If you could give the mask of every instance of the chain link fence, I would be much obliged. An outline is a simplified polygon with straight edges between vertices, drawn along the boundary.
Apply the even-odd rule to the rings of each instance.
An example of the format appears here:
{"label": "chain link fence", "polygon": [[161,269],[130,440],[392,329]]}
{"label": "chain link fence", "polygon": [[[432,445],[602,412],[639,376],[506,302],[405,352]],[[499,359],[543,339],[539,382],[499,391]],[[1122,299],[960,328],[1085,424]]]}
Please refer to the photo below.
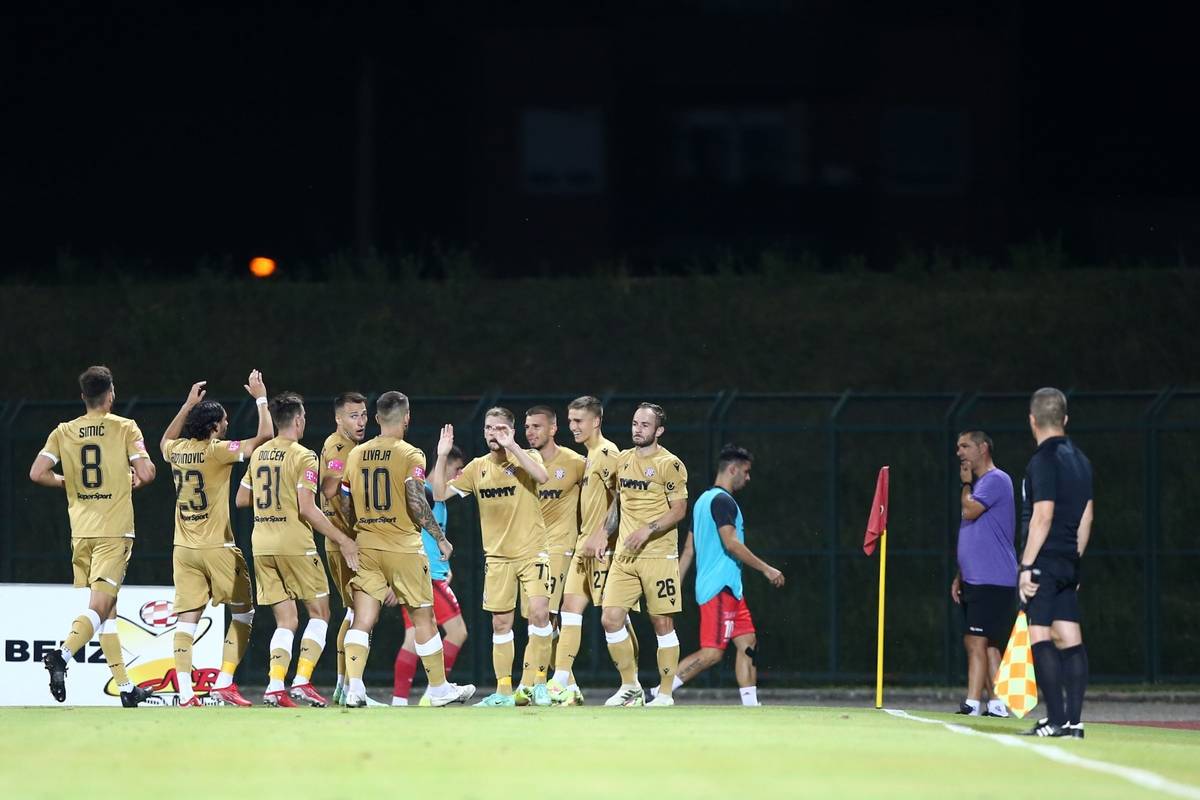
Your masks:
{"label": "chain link fence", "polygon": [[[863,683],[873,676],[877,562],[862,555],[861,544],[877,469],[891,465],[886,669],[891,682],[958,683],[965,679],[959,612],[949,598],[959,517],[958,470],[954,449],[958,431],[979,427],[994,436],[996,464],[1012,476],[1017,489],[1034,445],[1026,423],[1028,394],[765,394],[728,391],[712,394],[606,395],[605,435],[627,447],[632,411],[644,399],[662,404],[668,415],[663,444],[688,464],[692,500],[711,484],[716,453],[725,441],[744,445],[756,455],[752,482],[737,496],[746,517],[747,545],[787,575],[786,588],[773,590],[755,573],[744,581],[759,635],[760,683]],[[1200,569],[1200,548],[1193,539],[1193,521],[1200,518],[1200,495],[1189,486],[1200,469],[1200,391],[1168,389],[1159,391],[1071,392],[1069,432],[1091,459],[1095,470],[1095,526],[1084,566],[1081,595],[1093,674],[1097,681],[1193,682],[1200,674],[1200,631],[1195,624],[1195,577]],[[69,528],[63,496],[28,482],[27,470],[54,424],[81,414],[79,402],[35,403],[13,400],[0,403],[0,579],[9,582],[69,582]],[[480,608],[482,557],[474,502],[457,500],[449,505],[449,536],[455,544],[453,584],[471,634],[455,674],[482,684],[491,682],[490,619]],[[492,405],[506,405],[519,415],[538,402],[561,409],[559,444],[570,447],[564,409],[574,394],[516,395],[494,392],[481,396],[413,397],[410,440],[432,456],[440,425],[454,422],[459,442],[469,454],[483,454],[482,413]],[[161,477],[134,495],[138,538],[127,582],[170,585],[174,494],[171,480]],[[589,609],[577,670],[584,684],[616,681],[594,609]],[[152,451],[181,400],[142,399],[119,400],[115,412],[138,420]],[[376,630],[368,678],[390,680],[391,657],[403,636],[398,614],[387,614]],[[316,450],[334,425],[331,399],[309,397],[306,445]],[[248,683],[265,674],[269,619],[260,615],[242,677]],[[227,401],[231,436],[252,434],[255,416],[252,400]],[[698,646],[696,605],[690,601],[677,622],[684,653]],[[232,510],[237,543],[250,555],[250,513]],[[712,684],[732,685],[732,659],[699,680]],[[322,659],[317,679],[332,682],[333,652]],[[643,643],[654,642],[647,620],[635,622]],[[654,647],[642,647],[643,669],[654,670]]]}

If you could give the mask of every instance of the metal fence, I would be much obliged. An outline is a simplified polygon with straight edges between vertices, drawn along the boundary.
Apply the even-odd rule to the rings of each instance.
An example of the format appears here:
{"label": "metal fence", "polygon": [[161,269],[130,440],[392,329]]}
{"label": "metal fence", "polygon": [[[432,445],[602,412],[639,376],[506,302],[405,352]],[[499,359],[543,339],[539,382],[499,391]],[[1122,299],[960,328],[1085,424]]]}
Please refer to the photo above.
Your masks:
{"label": "metal fence", "polygon": [[[606,435],[623,447],[629,444],[629,421],[638,402],[649,399],[664,405],[668,415],[664,445],[686,462],[693,499],[711,483],[715,453],[728,440],[748,447],[756,456],[753,480],[738,498],[747,519],[748,545],[787,574],[787,587],[775,591],[754,573],[744,581],[760,638],[760,682],[848,683],[867,680],[873,672],[877,562],[862,555],[861,542],[878,467],[891,465],[887,671],[892,682],[961,682],[964,674],[959,613],[949,598],[959,514],[956,436],[964,428],[983,428],[995,438],[997,465],[1019,482],[1034,446],[1028,429],[1026,393],[830,394],[764,394],[729,391],[714,394],[606,395]],[[1082,598],[1091,666],[1096,680],[1185,682],[1200,677],[1200,637],[1195,596],[1200,550],[1192,538],[1192,521],[1200,518],[1200,495],[1190,485],[1200,470],[1200,390],[1070,393],[1070,433],[1091,459],[1095,470],[1096,522],[1084,568]],[[0,580],[59,583],[69,580],[69,531],[63,496],[28,482],[26,472],[53,424],[80,414],[78,402],[35,403],[17,400],[0,403]],[[483,396],[414,397],[410,440],[432,454],[440,425],[453,421],[465,451],[482,454],[482,413],[492,405],[506,405],[519,414],[537,402],[564,409],[558,442],[570,445],[564,417],[570,394],[516,395],[493,392]],[[453,501],[448,530],[455,544],[454,581],[472,636],[456,670],[486,684],[491,676],[489,620],[479,607],[482,557],[473,502]],[[170,584],[173,490],[169,478],[135,494],[138,540],[128,582]],[[137,419],[149,442],[156,443],[180,401],[135,398],[119,401],[116,412]],[[577,671],[584,680],[612,683],[613,675],[594,610],[590,610]],[[382,680],[402,634],[397,615],[376,628],[370,676]],[[334,426],[330,401],[310,397],[307,445],[316,449]],[[250,400],[229,402],[232,435],[251,433],[255,416]],[[244,670],[264,670],[270,625],[258,625]],[[697,644],[697,609],[691,602],[677,625],[686,652]],[[250,553],[249,513],[234,509],[237,542]],[[730,661],[702,680],[731,683]],[[653,670],[653,647],[642,648],[643,666]],[[330,653],[317,676],[328,678],[333,660]],[[649,625],[639,620],[643,641],[653,641]]]}

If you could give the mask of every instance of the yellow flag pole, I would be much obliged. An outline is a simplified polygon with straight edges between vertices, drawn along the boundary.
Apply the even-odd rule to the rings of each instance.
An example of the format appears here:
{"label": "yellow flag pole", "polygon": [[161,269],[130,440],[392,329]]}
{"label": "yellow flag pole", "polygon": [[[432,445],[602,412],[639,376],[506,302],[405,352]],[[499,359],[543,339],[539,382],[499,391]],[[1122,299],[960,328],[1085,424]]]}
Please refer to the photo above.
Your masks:
{"label": "yellow flag pole", "polygon": [[883,705],[883,675],[884,651],[885,590],[887,541],[887,531],[885,527],[880,538],[880,562],[878,608],[877,660],[876,693],[875,707],[880,710]]}

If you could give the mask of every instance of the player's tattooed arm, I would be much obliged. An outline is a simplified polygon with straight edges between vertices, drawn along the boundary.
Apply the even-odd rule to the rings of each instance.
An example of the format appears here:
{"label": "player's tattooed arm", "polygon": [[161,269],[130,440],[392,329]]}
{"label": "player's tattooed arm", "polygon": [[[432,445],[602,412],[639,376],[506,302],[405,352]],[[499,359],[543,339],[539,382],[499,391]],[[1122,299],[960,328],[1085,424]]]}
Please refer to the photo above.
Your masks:
{"label": "player's tattooed arm", "polygon": [[591,534],[585,545],[585,553],[589,556],[602,559],[604,558],[608,543],[613,535],[617,532],[620,522],[620,499],[618,495],[614,497],[608,514],[599,528]]}
{"label": "player's tattooed arm", "polygon": [[406,504],[412,518],[437,541],[443,561],[448,560],[452,552],[453,548],[433,514],[427,500],[423,483],[413,479],[407,479],[405,483]]}

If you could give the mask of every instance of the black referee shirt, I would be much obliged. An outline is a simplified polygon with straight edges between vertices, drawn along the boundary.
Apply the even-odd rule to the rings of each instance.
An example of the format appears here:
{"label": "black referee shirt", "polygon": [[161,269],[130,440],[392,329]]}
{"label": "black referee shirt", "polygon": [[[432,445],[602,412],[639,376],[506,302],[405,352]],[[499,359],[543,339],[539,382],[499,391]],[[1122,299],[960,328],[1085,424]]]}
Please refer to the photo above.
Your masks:
{"label": "black referee shirt", "polygon": [[1078,527],[1087,504],[1093,497],[1091,463],[1066,435],[1048,438],[1038,447],[1028,464],[1022,486],[1022,500],[1023,538],[1027,541],[1034,502],[1053,501],[1055,505],[1049,534],[1039,553],[1078,558]]}

